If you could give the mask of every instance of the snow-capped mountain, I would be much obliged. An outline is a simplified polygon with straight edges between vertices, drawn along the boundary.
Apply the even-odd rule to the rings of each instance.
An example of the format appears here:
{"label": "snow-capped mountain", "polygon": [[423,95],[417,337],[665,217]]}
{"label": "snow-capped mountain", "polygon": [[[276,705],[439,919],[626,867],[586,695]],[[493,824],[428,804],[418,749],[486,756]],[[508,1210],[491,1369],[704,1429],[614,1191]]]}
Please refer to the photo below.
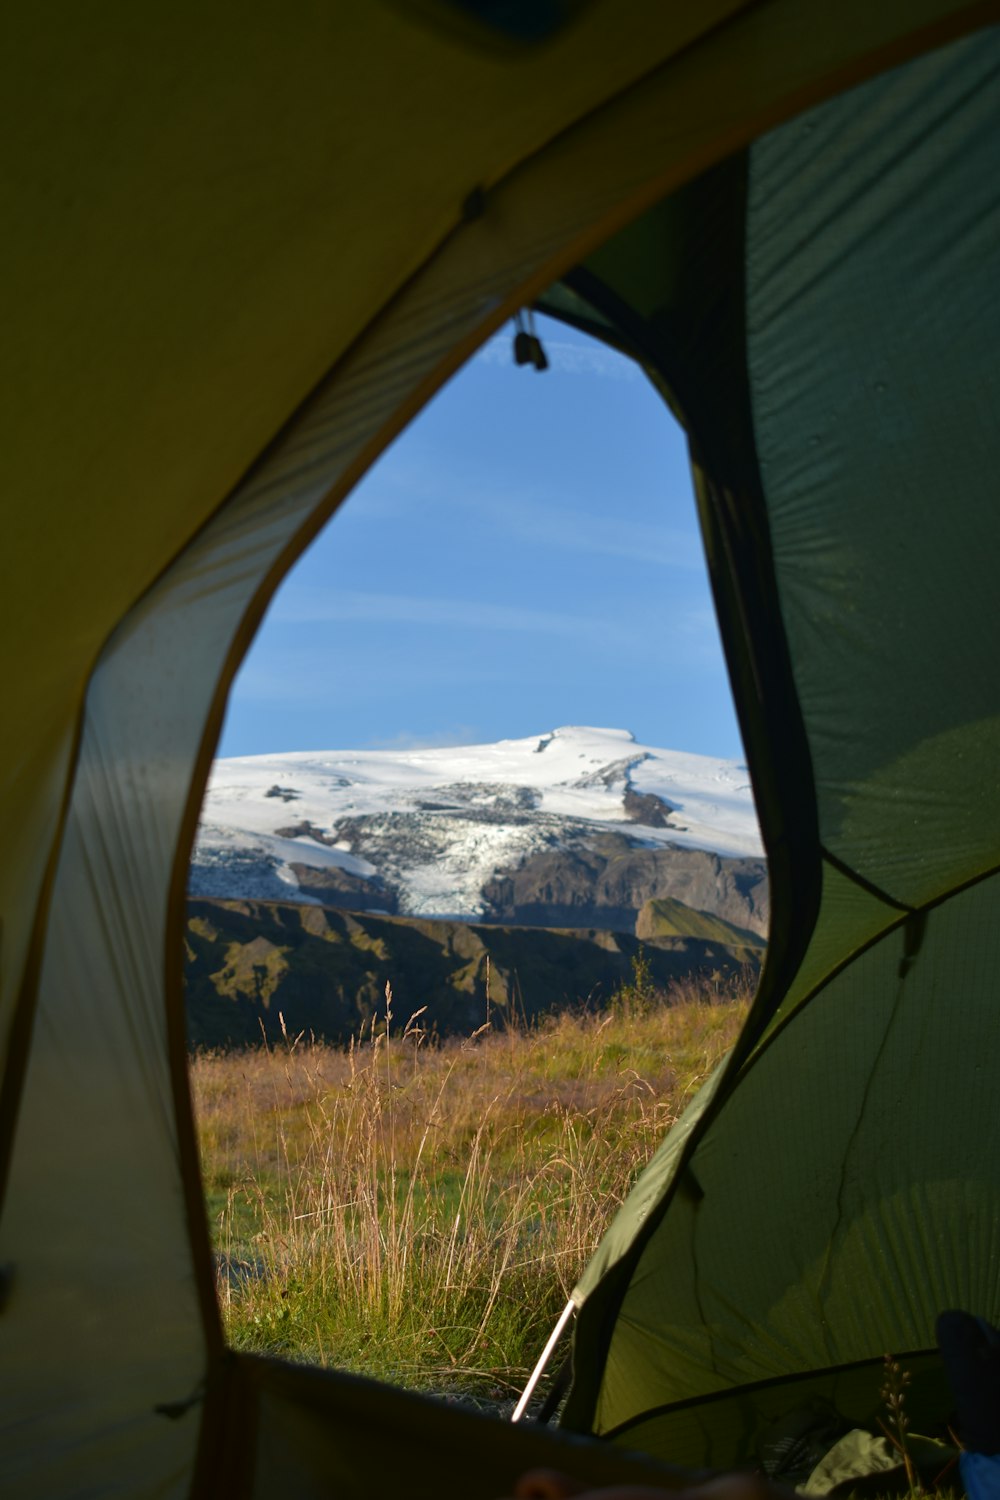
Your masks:
{"label": "snow-capped mountain", "polygon": [[[567,869],[583,860],[595,879],[625,854],[663,872],[672,859],[690,869],[699,860],[680,851],[710,851],[712,870],[748,870],[763,881],[762,851],[746,766],[741,763],[640,745],[627,730],[565,727],[532,738],[463,747],[388,751],[305,752],[218,760],[209,781],[191,871],[192,895],[305,902],[425,916],[519,920],[509,880],[536,870],[532,896],[540,911],[582,905],[576,884],[566,896]],[[620,905],[642,904],[633,881]],[[652,894],[681,894],[659,882]]]}

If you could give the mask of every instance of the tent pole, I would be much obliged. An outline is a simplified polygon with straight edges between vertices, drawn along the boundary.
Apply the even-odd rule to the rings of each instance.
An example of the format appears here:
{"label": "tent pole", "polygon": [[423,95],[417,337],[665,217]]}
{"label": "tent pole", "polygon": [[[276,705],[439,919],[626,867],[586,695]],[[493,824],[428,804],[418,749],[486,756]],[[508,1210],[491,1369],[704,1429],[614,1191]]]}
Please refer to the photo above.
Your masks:
{"label": "tent pole", "polygon": [[516,1422],[521,1419],[537,1384],[562,1334],[575,1310],[575,1303],[571,1298],[564,1308],[538,1360],[511,1416],[511,1421]]}

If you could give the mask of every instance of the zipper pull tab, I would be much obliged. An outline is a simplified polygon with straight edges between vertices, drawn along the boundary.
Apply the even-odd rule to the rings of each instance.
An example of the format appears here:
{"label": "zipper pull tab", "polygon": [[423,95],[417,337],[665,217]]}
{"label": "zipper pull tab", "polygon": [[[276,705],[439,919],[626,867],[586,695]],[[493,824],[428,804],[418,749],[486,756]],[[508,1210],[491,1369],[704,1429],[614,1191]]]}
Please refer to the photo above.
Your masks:
{"label": "zipper pull tab", "polygon": [[532,365],[538,371],[545,371],[550,365],[540,339],[535,330],[533,312],[529,309],[526,313],[519,310],[515,315],[515,334],[513,342],[514,361],[516,365]]}

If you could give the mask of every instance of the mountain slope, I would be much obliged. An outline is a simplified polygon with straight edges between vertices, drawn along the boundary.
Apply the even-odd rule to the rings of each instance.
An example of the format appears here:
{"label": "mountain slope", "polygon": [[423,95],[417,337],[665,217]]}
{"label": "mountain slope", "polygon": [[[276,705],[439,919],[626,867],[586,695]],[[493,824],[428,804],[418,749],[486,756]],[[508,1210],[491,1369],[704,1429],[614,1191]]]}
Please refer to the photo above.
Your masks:
{"label": "mountain slope", "polygon": [[[413,1013],[426,1006],[419,1024],[443,1033],[470,1033],[488,1019],[500,1026],[512,1012],[527,1019],[584,1002],[602,1004],[631,979],[639,942],[634,936],[600,931],[566,932],[354,914],[309,905],[195,900],[190,902],[185,941],[185,976],[189,1042],[196,1048],[257,1044],[263,1033],[271,1043],[304,1031],[334,1042],[346,1042],[375,1017],[384,1018],[386,983],[393,988],[393,1024],[402,1028]],[[691,976],[726,978],[756,967],[760,951],[692,937],[665,937],[642,945],[652,982],[660,987]]]}
{"label": "mountain slope", "polygon": [[647,901],[640,912],[636,924],[636,935],[640,940],[653,941],[665,938],[685,937],[725,945],[734,950],[755,950],[761,954],[764,946],[759,936],[755,933],[737,926],[716,915],[694,909],[678,899],[669,897]]}
{"label": "mountain slope", "polygon": [[538,924],[632,928],[646,900],[672,895],[759,933],[767,930],[766,876],[747,773],[740,763],[640,746],[627,731],[570,727],[528,739],[449,749],[300,753],[217,761],[206,795],[191,874],[192,895],[280,900],[411,915]]}

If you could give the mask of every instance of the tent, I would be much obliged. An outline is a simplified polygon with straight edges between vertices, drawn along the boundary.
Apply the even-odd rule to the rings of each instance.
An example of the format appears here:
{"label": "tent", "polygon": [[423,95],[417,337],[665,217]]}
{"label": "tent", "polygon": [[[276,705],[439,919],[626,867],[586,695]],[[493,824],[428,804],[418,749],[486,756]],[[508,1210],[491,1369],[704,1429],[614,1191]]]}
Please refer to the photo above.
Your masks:
{"label": "tent", "polygon": [[[4,168],[4,576],[0,599],[6,658],[0,797],[0,1122],[0,1472],[5,1495],[493,1494],[546,1453],[595,1477],[643,1470],[593,1433],[661,1458],[733,1462],[783,1386],[844,1388],[888,1347],[924,1358],[933,1312],[948,1302],[996,1313],[997,1146],[986,1044],[995,934],[991,902],[1000,846],[991,489],[998,339],[997,5],[943,0],[807,6],[800,0],[708,0],[698,7],[612,1],[367,0],[363,5],[26,7],[6,18]],[[221,1339],[186,1078],[180,961],[187,859],[229,685],[278,581],[372,461],[481,341],[534,302],[634,352],[689,429],[709,564],[772,868],[774,929],[761,990],[731,1060],[653,1162],[575,1293],[574,1382],[559,1434],[492,1423],[361,1381],[232,1354]]]}

